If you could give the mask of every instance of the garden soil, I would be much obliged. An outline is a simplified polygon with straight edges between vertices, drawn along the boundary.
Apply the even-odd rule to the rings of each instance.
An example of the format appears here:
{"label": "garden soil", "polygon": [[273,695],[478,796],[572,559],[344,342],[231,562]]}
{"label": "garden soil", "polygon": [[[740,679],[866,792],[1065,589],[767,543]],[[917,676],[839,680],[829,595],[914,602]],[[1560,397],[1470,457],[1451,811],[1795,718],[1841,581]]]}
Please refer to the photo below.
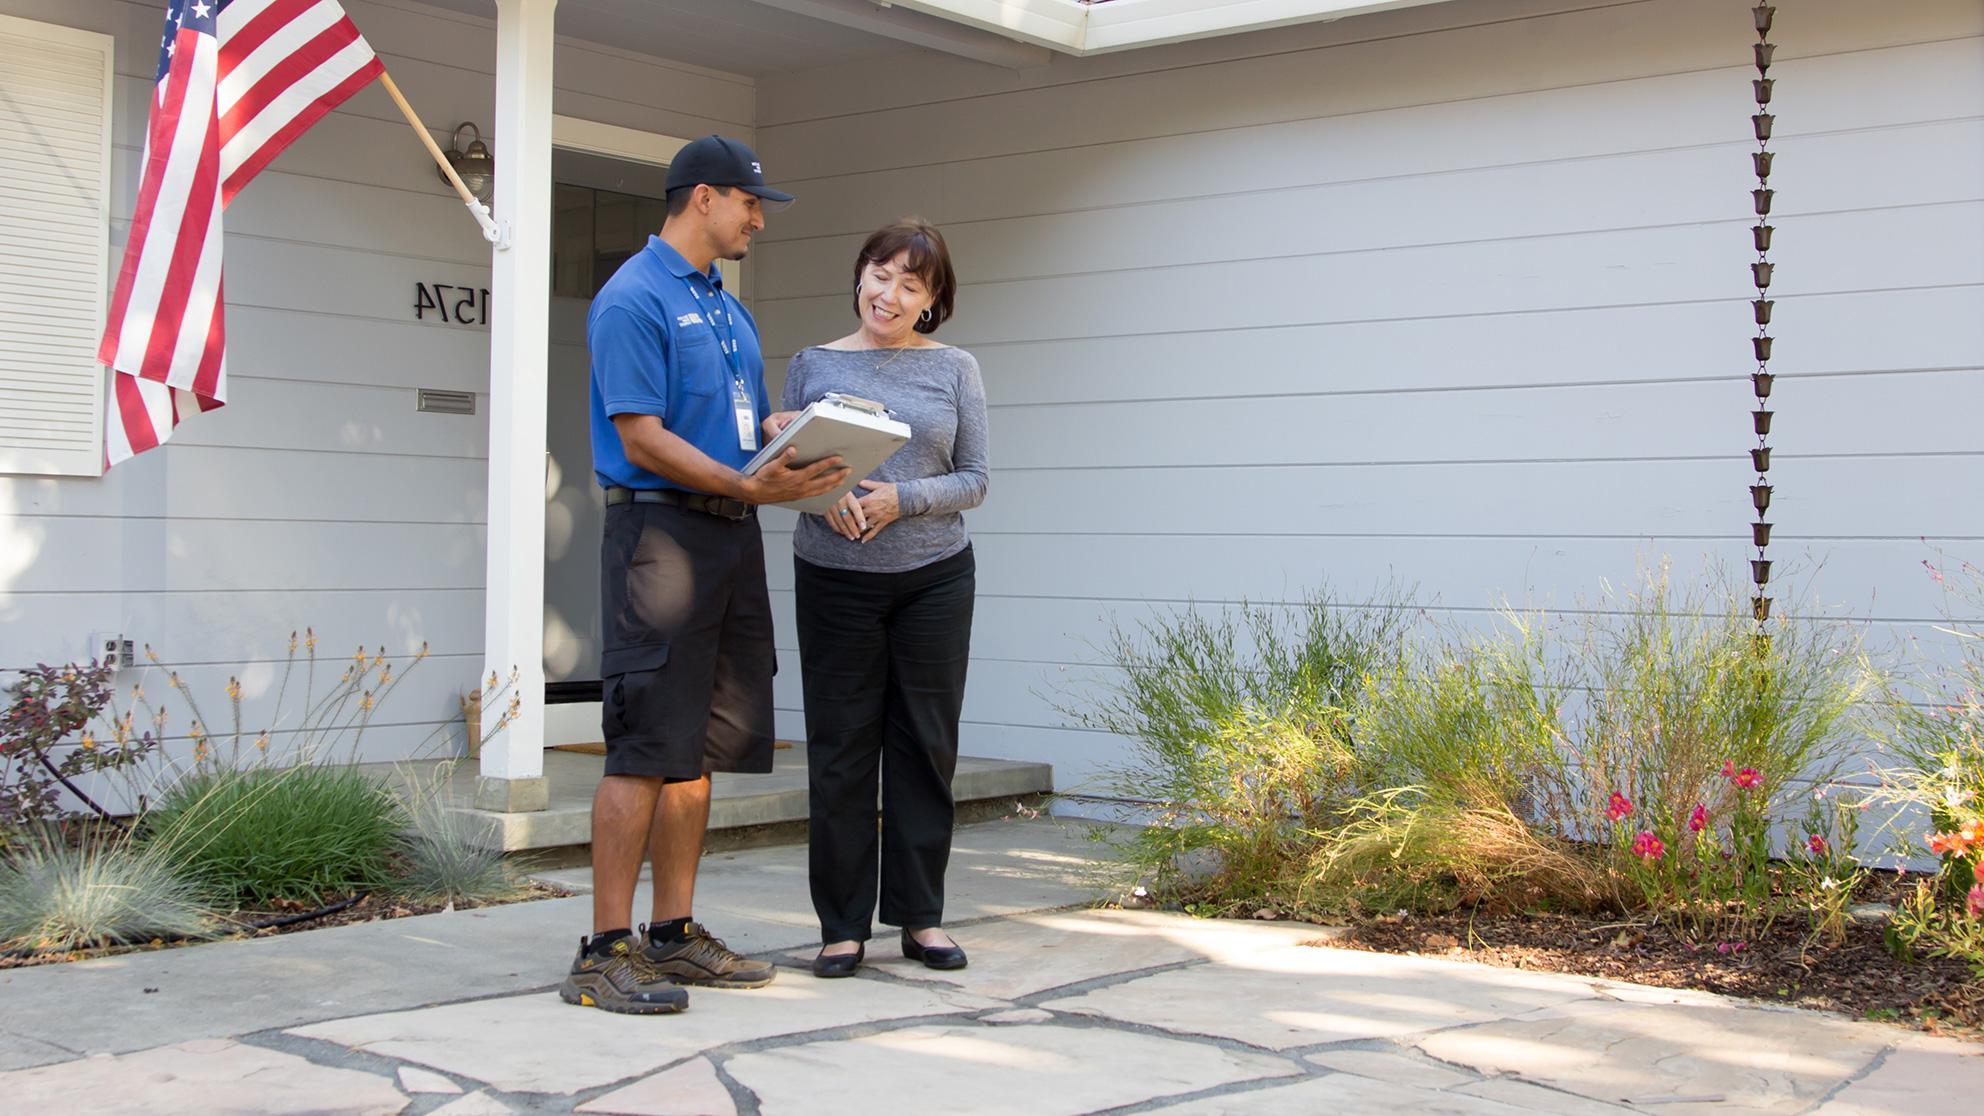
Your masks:
{"label": "garden soil", "polygon": [[1805,924],[1786,920],[1756,940],[1737,943],[1693,944],[1652,923],[1543,914],[1456,914],[1391,916],[1357,923],[1343,937],[1312,944],[1395,953],[1421,953],[1521,969],[1584,975],[1669,988],[1697,990],[1840,1013],[1855,1018],[1890,1021],[1937,1033],[1976,1038],[1984,1034],[1984,985],[1964,962],[1932,958],[1901,964],[1888,952],[1879,927],[1851,926],[1842,945],[1808,943]]}

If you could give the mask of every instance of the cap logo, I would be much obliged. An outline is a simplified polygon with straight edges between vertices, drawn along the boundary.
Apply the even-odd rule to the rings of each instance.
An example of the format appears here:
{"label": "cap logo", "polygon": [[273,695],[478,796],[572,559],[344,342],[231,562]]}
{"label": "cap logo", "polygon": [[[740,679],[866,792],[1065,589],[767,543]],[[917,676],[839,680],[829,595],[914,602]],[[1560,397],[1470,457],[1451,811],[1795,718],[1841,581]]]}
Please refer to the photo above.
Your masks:
{"label": "cap logo", "polygon": [[760,163],[756,162],[751,162],[752,172],[762,174]]}

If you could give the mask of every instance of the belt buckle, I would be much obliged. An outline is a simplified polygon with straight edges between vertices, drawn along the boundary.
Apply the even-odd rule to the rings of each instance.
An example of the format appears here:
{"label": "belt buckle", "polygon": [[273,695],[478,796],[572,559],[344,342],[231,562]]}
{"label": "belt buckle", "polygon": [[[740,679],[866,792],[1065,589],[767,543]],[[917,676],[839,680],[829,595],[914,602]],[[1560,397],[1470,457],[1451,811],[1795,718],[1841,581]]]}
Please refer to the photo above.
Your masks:
{"label": "belt buckle", "polygon": [[730,521],[742,521],[751,515],[751,505],[735,498],[720,497],[712,499],[706,508],[712,514]]}

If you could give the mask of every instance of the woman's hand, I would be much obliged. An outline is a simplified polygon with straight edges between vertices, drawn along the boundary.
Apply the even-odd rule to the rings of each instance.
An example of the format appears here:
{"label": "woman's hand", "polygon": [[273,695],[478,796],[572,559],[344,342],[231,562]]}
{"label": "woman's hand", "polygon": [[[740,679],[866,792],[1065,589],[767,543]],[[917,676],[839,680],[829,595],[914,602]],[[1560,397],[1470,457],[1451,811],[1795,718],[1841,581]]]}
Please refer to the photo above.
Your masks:
{"label": "woman's hand", "polygon": [[768,415],[761,423],[762,434],[768,442],[775,438],[802,413],[798,411],[780,411]]}
{"label": "woman's hand", "polygon": [[865,511],[854,493],[850,492],[841,498],[823,517],[834,532],[851,541],[859,542],[868,522],[865,516]]}
{"label": "woman's hand", "polygon": [[[856,502],[857,513],[861,522],[859,541],[864,543],[873,539],[887,526],[900,518],[900,508],[896,483],[863,480],[859,487],[869,490]],[[854,498],[854,493],[849,493],[849,499]]]}

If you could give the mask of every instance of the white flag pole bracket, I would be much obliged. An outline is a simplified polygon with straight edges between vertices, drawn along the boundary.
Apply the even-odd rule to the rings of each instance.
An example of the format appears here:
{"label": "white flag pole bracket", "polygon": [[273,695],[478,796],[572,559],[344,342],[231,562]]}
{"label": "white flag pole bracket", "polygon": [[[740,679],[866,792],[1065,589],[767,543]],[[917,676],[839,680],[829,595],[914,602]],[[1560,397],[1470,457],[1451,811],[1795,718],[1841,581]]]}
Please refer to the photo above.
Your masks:
{"label": "white flag pole bracket", "polygon": [[511,246],[510,228],[507,223],[498,223],[487,206],[474,196],[459,176],[388,73],[381,72],[380,80],[427,149],[444,175],[454,188],[480,228],[483,236],[498,251],[507,251]]}

